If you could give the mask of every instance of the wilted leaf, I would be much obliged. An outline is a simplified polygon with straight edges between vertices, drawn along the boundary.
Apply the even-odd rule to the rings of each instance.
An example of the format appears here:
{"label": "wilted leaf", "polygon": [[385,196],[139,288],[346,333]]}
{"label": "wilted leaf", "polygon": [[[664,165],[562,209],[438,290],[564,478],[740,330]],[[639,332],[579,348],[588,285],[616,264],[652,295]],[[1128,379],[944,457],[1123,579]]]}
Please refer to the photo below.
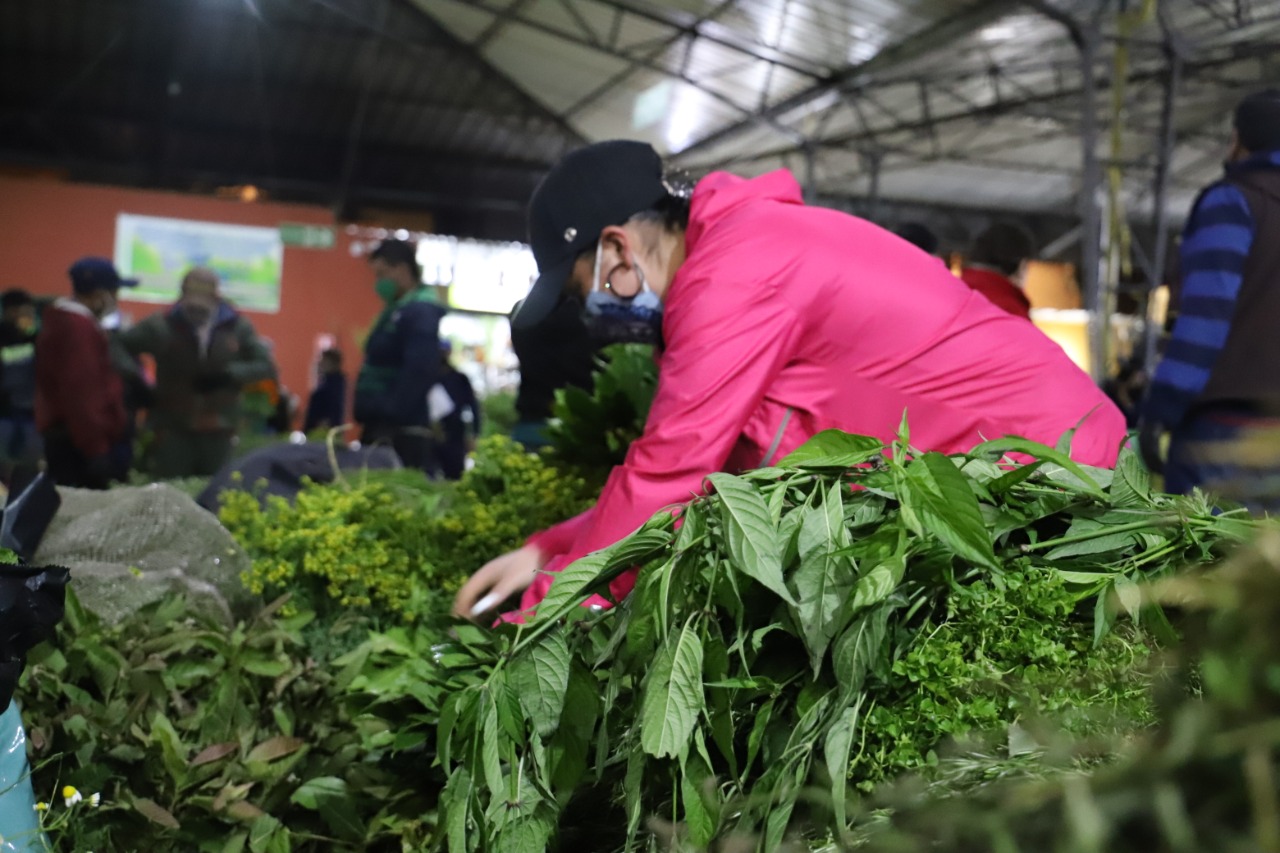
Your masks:
{"label": "wilted leaf", "polygon": [[204,749],[190,760],[190,767],[195,767],[214,762],[222,759],[238,751],[240,745],[236,742],[228,742],[212,745]]}
{"label": "wilted leaf", "polygon": [[142,798],[134,800],[133,805],[134,809],[148,819],[157,824],[173,830],[180,829],[180,825],[176,818],[168,811],[150,799]]}
{"label": "wilted leaf", "polygon": [[306,742],[302,739],[296,737],[278,736],[262,742],[253,748],[246,757],[246,762],[269,762],[291,754],[304,746]]}

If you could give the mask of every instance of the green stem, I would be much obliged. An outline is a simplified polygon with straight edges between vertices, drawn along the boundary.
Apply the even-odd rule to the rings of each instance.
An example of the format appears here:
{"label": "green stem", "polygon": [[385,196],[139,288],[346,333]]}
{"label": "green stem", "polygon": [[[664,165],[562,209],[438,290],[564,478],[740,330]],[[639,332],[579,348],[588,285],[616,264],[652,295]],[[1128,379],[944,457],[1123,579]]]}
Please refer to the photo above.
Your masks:
{"label": "green stem", "polygon": [[[1089,541],[1113,534],[1131,532],[1183,523],[1184,519],[1178,516],[1161,517],[1157,516],[1139,521],[1118,525],[1104,526],[1089,532],[1066,536],[1037,543],[1021,545],[1020,551],[1027,553],[1067,544]],[[1195,526],[1198,520],[1185,520],[1188,525]]]}

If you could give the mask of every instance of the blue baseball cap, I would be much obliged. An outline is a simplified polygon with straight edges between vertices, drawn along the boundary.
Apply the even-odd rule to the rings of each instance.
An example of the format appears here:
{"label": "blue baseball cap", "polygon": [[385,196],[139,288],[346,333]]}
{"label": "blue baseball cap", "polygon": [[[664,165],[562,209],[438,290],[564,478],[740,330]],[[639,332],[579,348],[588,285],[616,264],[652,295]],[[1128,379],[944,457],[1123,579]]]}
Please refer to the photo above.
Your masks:
{"label": "blue baseball cap", "polygon": [[108,290],[115,291],[123,287],[133,287],[138,284],[138,280],[122,278],[112,262],[106,258],[90,256],[79,259],[68,270],[74,292],[78,294],[87,294],[100,290]]}

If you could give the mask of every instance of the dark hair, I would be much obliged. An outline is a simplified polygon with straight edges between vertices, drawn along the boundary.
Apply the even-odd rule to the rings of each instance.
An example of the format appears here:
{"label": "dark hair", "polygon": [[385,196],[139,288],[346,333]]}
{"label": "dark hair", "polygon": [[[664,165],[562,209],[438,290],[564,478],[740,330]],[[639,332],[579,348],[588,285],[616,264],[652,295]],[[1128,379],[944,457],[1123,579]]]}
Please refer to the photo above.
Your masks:
{"label": "dark hair", "polygon": [[422,280],[421,268],[417,260],[417,248],[415,243],[409,241],[393,239],[384,240],[369,255],[370,261],[379,260],[393,266],[406,265],[413,271],[415,280]]}
{"label": "dark hair", "polygon": [[0,297],[0,310],[6,311],[11,309],[24,307],[30,305],[34,305],[34,300],[28,292],[19,288],[14,288],[4,292]]}
{"label": "dark hair", "polygon": [[1234,119],[1234,125],[1240,145],[1251,153],[1280,150],[1280,90],[1270,89],[1247,96],[1237,107]]}
{"label": "dark hair", "polygon": [[636,213],[627,220],[631,222],[644,222],[660,224],[665,230],[682,232],[687,229],[691,210],[691,197],[683,194],[670,193],[654,204],[652,208]]}
{"label": "dark hair", "polygon": [[343,359],[342,351],[335,348],[328,348],[321,352],[321,360],[329,360],[341,366]]}
{"label": "dark hair", "polygon": [[939,244],[939,239],[933,231],[923,224],[916,222],[908,222],[899,226],[895,233],[900,237],[916,246],[929,254],[933,254],[937,251]]}
{"label": "dark hair", "polygon": [[1001,222],[989,226],[974,240],[967,259],[971,263],[993,267],[1005,275],[1010,276],[1016,273],[1024,261],[1034,258],[1037,252],[1035,242],[1028,233],[1018,226],[1011,223]]}

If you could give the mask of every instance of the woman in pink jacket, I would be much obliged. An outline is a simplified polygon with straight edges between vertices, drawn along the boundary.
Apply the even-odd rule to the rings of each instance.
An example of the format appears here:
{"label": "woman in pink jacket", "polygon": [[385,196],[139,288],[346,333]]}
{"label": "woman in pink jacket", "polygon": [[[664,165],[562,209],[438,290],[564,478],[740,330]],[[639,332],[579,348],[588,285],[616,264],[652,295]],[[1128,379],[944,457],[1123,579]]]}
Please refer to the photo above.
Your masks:
{"label": "woman in pink jacket", "polygon": [[[831,428],[892,440],[906,410],[914,447],[960,453],[985,440],[1014,434],[1051,445],[1077,425],[1071,451],[1075,460],[1111,467],[1126,434],[1122,414],[1060,348],[1030,323],[1005,313],[951,275],[937,260],[874,224],[834,210],[806,206],[792,174],[782,170],[748,180],[717,172],[699,181],[689,200],[668,189],[657,152],[644,143],[612,140],[567,154],[535,191],[529,209],[531,244],[541,272],[514,323],[534,323],[565,297],[579,297],[588,311],[660,322],[662,341],[658,390],[642,437],[631,446],[625,464],[613,471],[594,509],[531,538],[525,547],[493,560],[478,571],[459,592],[454,609],[463,616],[480,617],[523,588],[522,610],[538,604],[551,584],[551,573],[626,536],[659,510],[700,494],[707,474],[762,466],[782,457],[819,431]],[[634,574],[617,578],[610,590],[619,599],[634,586]]]}

